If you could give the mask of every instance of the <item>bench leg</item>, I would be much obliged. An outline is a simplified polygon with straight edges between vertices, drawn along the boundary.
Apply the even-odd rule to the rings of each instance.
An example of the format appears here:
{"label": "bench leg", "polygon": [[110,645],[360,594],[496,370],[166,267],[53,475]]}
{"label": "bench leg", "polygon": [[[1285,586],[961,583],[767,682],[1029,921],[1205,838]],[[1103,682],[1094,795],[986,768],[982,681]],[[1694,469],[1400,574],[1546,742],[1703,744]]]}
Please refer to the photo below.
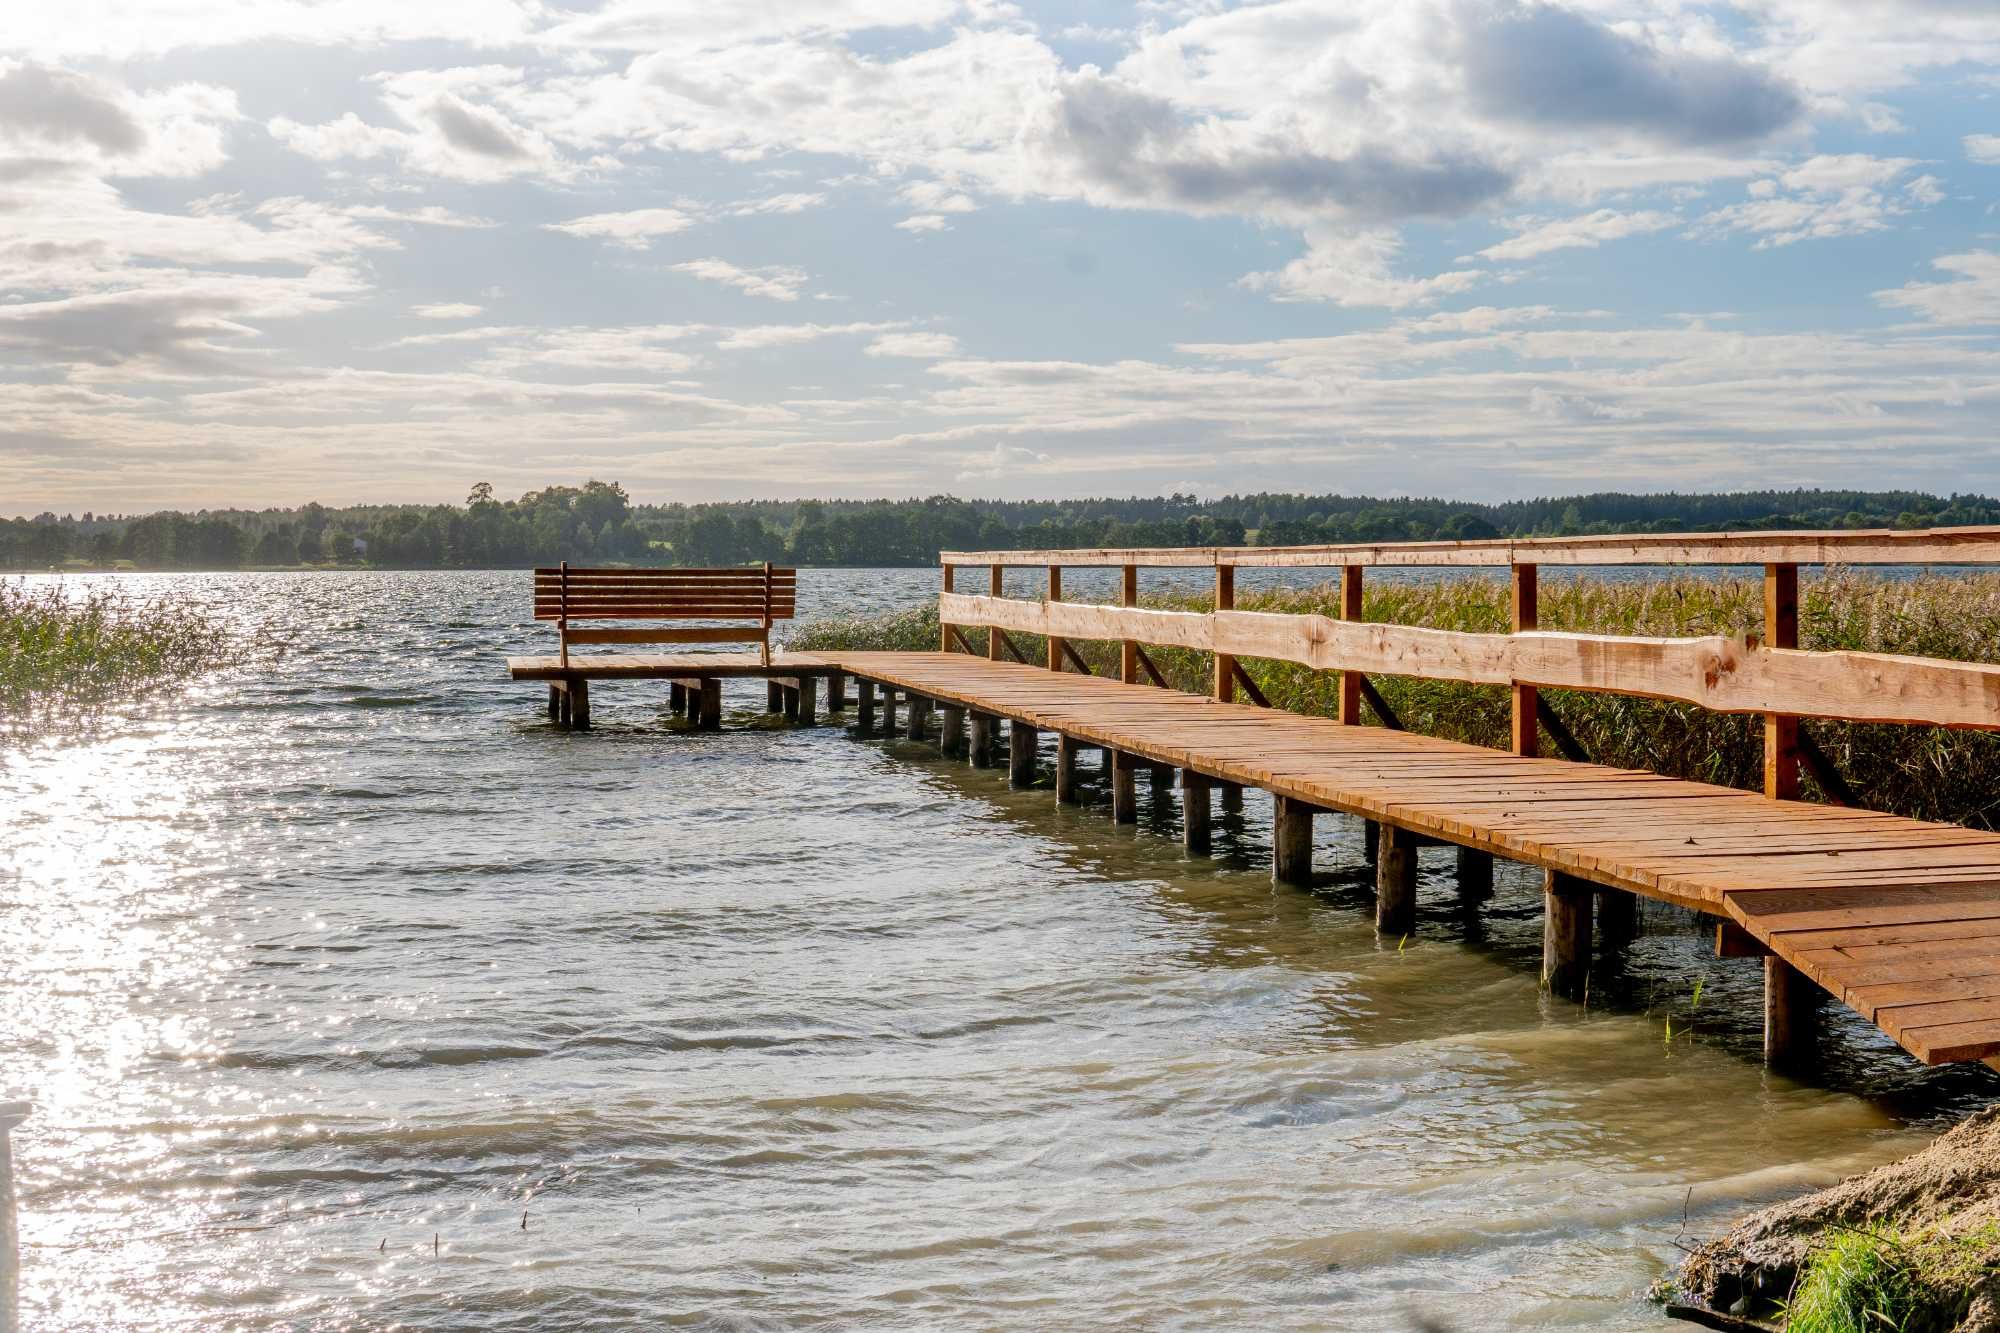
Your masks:
{"label": "bench leg", "polygon": [[1275,798],[1273,826],[1273,880],[1276,884],[1309,887],[1311,883],[1313,859],[1313,807],[1292,798],[1280,795]]}
{"label": "bench leg", "polygon": [[1084,745],[1075,738],[1066,734],[1059,734],[1058,739],[1056,779],[1056,798],[1060,804],[1078,804],[1081,800],[1079,786],[1078,761]]}
{"label": "bench leg", "polygon": [[1590,962],[1592,915],[1594,886],[1582,880],[1554,871],[1547,871],[1545,882],[1545,912],[1543,954],[1543,980],[1553,994],[1566,998],[1579,998],[1584,994]]}
{"label": "bench leg", "polygon": [[1039,733],[1036,728],[1018,721],[1009,723],[1009,753],[1010,785],[1016,788],[1028,788],[1033,786],[1038,755]]}
{"label": "bench leg", "polygon": [[717,678],[704,678],[701,683],[699,728],[705,731],[719,731],[721,727],[722,708],[721,697],[721,681]]}
{"label": "bench leg", "polygon": [[1382,826],[1377,861],[1377,929],[1380,934],[1400,936],[1409,934],[1414,926],[1416,896],[1417,848],[1415,839],[1405,830],[1391,826]]}
{"label": "bench leg", "polygon": [[1191,769],[1184,769],[1181,774],[1181,783],[1185,850],[1191,855],[1207,855],[1211,849],[1211,818],[1210,781],[1206,775]]}
{"label": "bench leg", "polygon": [[1111,751],[1112,811],[1114,822],[1118,824],[1133,824],[1137,822],[1136,777],[1139,760],[1135,755],[1121,751]]}

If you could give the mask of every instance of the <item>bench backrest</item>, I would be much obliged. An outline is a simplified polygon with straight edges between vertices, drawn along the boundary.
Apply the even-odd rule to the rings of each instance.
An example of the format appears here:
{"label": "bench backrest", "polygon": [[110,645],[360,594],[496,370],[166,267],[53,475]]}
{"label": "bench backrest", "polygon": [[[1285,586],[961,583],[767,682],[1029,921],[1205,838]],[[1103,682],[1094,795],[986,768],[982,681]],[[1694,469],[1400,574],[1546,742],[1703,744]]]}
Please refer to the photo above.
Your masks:
{"label": "bench backrest", "polygon": [[[616,569],[561,566],[534,570],[534,619],[557,622],[564,661],[570,645],[585,643],[695,643],[759,641],[768,662],[770,624],[794,617],[796,605],[797,570],[766,565],[757,567]],[[670,621],[675,620],[743,621],[751,624],[674,629],[576,629],[573,622],[594,620]]]}

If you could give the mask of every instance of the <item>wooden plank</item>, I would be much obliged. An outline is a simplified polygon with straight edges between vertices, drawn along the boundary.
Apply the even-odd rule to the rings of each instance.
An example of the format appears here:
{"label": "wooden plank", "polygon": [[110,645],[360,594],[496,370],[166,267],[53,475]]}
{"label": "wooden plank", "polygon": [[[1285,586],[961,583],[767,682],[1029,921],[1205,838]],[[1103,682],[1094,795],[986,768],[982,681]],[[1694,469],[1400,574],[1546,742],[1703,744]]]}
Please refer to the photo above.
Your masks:
{"label": "wooden plank", "polygon": [[766,632],[759,626],[739,627],[709,627],[629,629],[572,629],[567,636],[572,645],[606,644],[658,644],[723,643],[762,639]]}
{"label": "wooden plank", "polygon": [[953,594],[941,596],[941,613],[956,622],[1077,638],[1128,639],[1163,646],[1289,661],[1323,670],[1350,670],[1493,685],[1591,690],[1689,703],[1725,713],[1771,713],[1983,729],[2000,728],[2000,664],[1950,662],[1903,655],[1770,648],[1723,636],[1665,639],[1543,632],[1483,634],[1254,612],[1180,612],[1074,603],[1051,604]]}

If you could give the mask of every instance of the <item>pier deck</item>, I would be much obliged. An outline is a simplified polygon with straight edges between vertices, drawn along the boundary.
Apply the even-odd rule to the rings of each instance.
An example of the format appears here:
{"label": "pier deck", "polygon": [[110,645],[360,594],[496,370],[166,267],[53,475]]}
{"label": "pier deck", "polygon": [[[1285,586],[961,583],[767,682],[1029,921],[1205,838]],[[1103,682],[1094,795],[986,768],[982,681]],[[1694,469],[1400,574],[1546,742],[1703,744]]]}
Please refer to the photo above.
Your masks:
{"label": "pier deck", "polygon": [[2000,835],[1840,807],[1772,800],[1756,793],[1565,760],[1520,757],[1461,743],[1212,699],[1166,689],[958,654],[847,652],[827,655],[854,678],[1226,782],[1257,787],[1313,808],[1355,814],[1419,836],[1534,865],[1603,888],[1640,894],[1721,917],[1858,1011],[1925,1063],[1983,1059],[2000,1053]]}

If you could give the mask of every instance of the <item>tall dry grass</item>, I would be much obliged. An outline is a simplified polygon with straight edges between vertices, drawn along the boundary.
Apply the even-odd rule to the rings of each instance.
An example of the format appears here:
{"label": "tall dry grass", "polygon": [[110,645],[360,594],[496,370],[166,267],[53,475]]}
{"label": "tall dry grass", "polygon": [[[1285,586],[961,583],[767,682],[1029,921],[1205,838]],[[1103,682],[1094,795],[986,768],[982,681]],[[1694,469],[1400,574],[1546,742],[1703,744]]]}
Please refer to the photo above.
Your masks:
{"label": "tall dry grass", "polygon": [[[1800,619],[1802,647],[1892,652],[1968,661],[2000,661],[2000,575],[1935,574],[1894,580],[1840,569],[1802,579]],[[2000,822],[2000,737],[1994,733],[1816,721],[1805,726],[1867,806],[1896,813],[1989,828]],[[1754,717],[1714,713],[1692,706],[1603,694],[1550,690],[1544,696],[1595,761],[1744,788],[1762,785],[1761,723]],[[1543,629],[1667,637],[1757,632],[1763,621],[1763,588],[1758,577],[1670,576],[1640,581],[1543,573],[1539,620]],[[1367,620],[1476,632],[1506,632],[1509,594],[1504,580],[1489,576],[1455,576],[1422,581],[1377,581],[1365,590],[1364,615]],[[1499,748],[1508,744],[1508,698],[1506,689],[1401,677],[1376,677],[1373,683],[1409,730]],[[935,605],[879,617],[815,621],[797,628],[788,645],[803,651],[846,649],[927,650],[939,644]],[[1306,714],[1332,715],[1337,707],[1338,676],[1293,664],[1259,660],[1243,664],[1273,705]],[[1240,610],[1338,615],[1338,586],[1325,583],[1238,595]],[[1189,650],[1147,649],[1174,687],[1204,694],[1211,687],[1209,657]],[[1100,675],[1118,670],[1115,644],[1074,644]],[[1170,594],[1142,598],[1146,606],[1205,611],[1211,603],[1200,595]],[[1015,636],[1037,661],[1044,647],[1036,635]],[[1807,797],[1821,795],[1808,778]]]}
{"label": "tall dry grass", "polygon": [[0,580],[0,743],[87,728],[110,706],[139,701],[179,686],[223,665],[232,656],[232,635],[221,623],[192,603],[172,596],[141,603],[98,587],[75,597],[62,585]]}

